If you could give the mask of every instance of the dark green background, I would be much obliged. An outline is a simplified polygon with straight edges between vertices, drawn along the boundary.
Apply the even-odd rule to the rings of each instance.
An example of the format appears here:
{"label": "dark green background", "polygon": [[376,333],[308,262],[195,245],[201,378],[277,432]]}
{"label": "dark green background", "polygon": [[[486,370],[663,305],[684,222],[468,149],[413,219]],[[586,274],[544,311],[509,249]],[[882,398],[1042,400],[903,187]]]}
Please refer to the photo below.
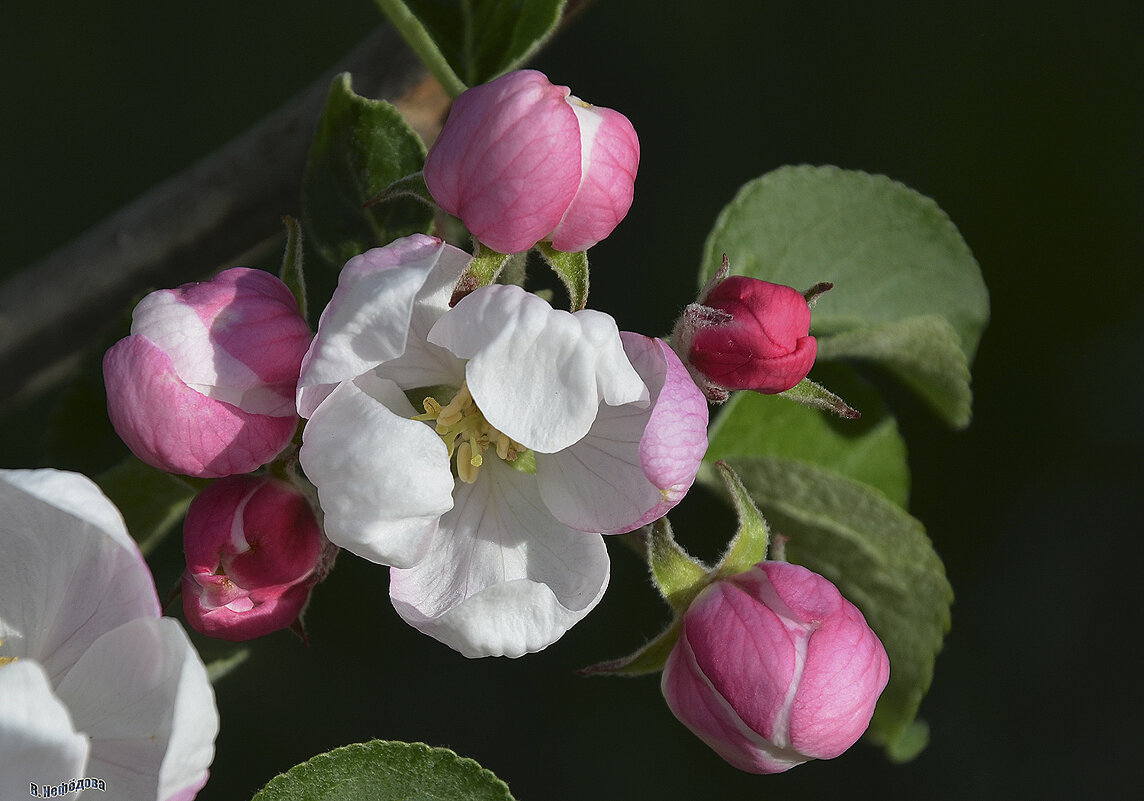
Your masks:
{"label": "dark green background", "polygon": [[[585,100],[624,111],[641,134],[642,162],[634,209],[612,238],[593,250],[593,305],[615,314],[624,328],[662,333],[694,292],[694,275],[707,230],[741,183],[785,163],[827,163],[889,175],[936,199],[958,225],[981,264],[994,306],[975,369],[976,419],[966,433],[946,431],[906,397],[897,397],[914,469],[913,511],[928,527],[957,591],[953,627],[922,713],[932,726],[932,745],[913,763],[897,767],[863,744],[836,760],[773,777],[748,776],[725,765],[669,716],[655,679],[579,679],[571,669],[628,651],[656,632],[664,614],[631,554],[615,549],[612,586],[599,609],[549,650],[523,659],[468,661],[405,626],[387,604],[385,570],[347,555],[315,594],[308,620],[310,648],[284,633],[257,642],[250,663],[217,686],[223,729],[204,801],[248,799],[270,776],[321,750],[378,736],[451,747],[500,774],[523,800],[871,797],[909,799],[1124,798],[1140,745],[1138,544],[1140,503],[1142,326],[1144,6],[1136,2],[892,3],[600,0],[535,62]],[[0,8],[0,59],[6,84],[0,144],[3,274],[45,254],[147,188],[210,151],[283,102],[377,24],[379,16],[367,0],[84,4],[7,0]],[[0,465],[38,466],[41,417],[23,407],[0,418]],[[705,514],[699,497],[672,515],[686,540],[713,553],[729,533],[729,520]],[[174,582],[179,545],[172,538],[156,568],[161,593]]]}

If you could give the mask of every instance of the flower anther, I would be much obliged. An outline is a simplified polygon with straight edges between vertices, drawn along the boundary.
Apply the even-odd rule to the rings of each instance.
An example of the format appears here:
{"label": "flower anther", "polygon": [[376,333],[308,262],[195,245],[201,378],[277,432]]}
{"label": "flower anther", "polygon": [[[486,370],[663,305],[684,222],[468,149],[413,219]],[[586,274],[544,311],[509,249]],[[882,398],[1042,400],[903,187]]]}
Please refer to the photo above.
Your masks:
{"label": "flower anther", "polygon": [[483,455],[491,447],[495,455],[502,460],[512,462],[527,449],[492,426],[480,411],[469,392],[467,383],[463,382],[453,398],[444,407],[434,396],[427,396],[423,402],[424,414],[416,415],[411,419],[435,423],[434,429],[446,445],[450,459],[456,458],[456,470],[458,478],[469,485],[476,481],[479,469],[484,462]]}

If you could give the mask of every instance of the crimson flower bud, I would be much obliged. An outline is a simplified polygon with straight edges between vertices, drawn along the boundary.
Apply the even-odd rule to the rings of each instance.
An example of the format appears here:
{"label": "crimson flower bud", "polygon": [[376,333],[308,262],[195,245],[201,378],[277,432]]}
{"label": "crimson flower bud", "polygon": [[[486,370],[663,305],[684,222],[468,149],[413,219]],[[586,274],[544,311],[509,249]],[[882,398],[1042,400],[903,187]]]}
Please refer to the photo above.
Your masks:
{"label": "crimson flower bud", "polygon": [[275,276],[259,270],[236,268],[224,271],[209,281],[150,293],[134,308],[130,335],[107,351],[103,363],[109,417],[116,431],[138,458],[159,469],[205,479],[249,472],[272,460],[290,442],[298,422],[294,397],[302,359],[312,336],[290,290]]}
{"label": "crimson flower bud", "polygon": [[432,196],[442,209],[460,218],[479,242],[501,253],[523,252],[544,240],[560,251],[583,251],[609,235],[631,207],[639,158],[639,140],[629,120],[617,111],[587,104],[572,96],[568,87],[553,85],[542,73],[532,70],[512,72],[462,93],[454,103],[446,123],[427,156],[423,177]]}
{"label": "crimson flower bud", "polygon": [[289,484],[268,476],[232,476],[212,483],[192,500],[184,525],[184,548],[188,565],[181,584],[184,614],[191,626],[205,635],[233,641],[252,639],[292,625],[300,617],[311,590],[323,574],[323,557],[329,548],[306,498]]}
{"label": "crimson flower bud", "polygon": [[767,394],[776,394],[792,388],[805,378],[813,365],[817,352],[816,338],[809,336],[810,308],[803,294],[790,287],[743,276],[731,276],[716,284],[699,304],[694,304],[685,311],[684,340],[677,345],[685,353],[694,378],[712,399],[724,399],[729,390],[751,390]]}
{"label": "crimson flower bud", "polygon": [[748,571],[716,581],[704,589],[686,611],[680,637],[666,662],[661,686],[668,705],[677,718],[733,766],[754,773],[778,773],[811,759],[835,758],[853,745],[866,729],[889,676],[889,662],[883,646],[862,615],[827,579],[799,565],[773,561],[760,563]]}

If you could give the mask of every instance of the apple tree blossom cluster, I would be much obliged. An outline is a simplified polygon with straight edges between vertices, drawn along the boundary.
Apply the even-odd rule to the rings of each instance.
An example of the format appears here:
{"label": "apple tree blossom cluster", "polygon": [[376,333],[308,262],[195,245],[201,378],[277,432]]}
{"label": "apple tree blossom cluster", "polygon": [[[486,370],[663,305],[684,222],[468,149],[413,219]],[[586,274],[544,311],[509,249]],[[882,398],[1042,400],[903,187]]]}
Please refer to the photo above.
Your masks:
{"label": "apple tree blossom cluster", "polygon": [[[107,351],[103,364],[110,422],[134,454],[149,466],[201,480],[185,520],[182,607],[186,622],[203,635],[244,641],[301,624],[305,609],[340,549],[388,568],[391,606],[409,625],[469,657],[526,655],[550,646],[601,602],[611,575],[606,537],[644,530],[677,505],[691,489],[707,449],[708,405],[741,390],[780,394],[804,381],[816,357],[816,339],[809,335],[811,293],[721,271],[680,318],[671,341],[623,330],[610,315],[575,303],[565,312],[540,295],[473,269],[475,255],[438,237],[416,233],[362,252],[346,262],[313,333],[291,289],[267,271],[227,269],[208,281],[150,293],[134,310],[130,334]],[[90,483],[66,473],[6,474],[0,620],[0,699],[17,685],[27,706],[3,706],[0,781],[32,771],[42,781],[93,775],[142,788],[123,797],[190,799],[205,780],[217,719],[204,669],[177,623],[160,617],[153,583],[118,514]],[[861,613],[824,577],[784,561],[764,561],[712,579],[685,610],[662,677],[663,696],[677,717],[731,764],[766,774],[843,752],[864,732],[889,674],[886,653]],[[622,113],[584,103],[537,71],[514,71],[460,95],[424,164],[423,183],[439,210],[458,217],[475,239],[475,254],[582,253],[613,232],[631,206],[640,151],[636,132]],[[99,711],[115,689],[145,695],[147,714],[119,724]],[[116,772],[126,763],[140,767],[130,778]],[[141,737],[160,744],[135,754]],[[8,749],[12,732],[28,746]],[[33,767],[13,774],[11,760]]]}

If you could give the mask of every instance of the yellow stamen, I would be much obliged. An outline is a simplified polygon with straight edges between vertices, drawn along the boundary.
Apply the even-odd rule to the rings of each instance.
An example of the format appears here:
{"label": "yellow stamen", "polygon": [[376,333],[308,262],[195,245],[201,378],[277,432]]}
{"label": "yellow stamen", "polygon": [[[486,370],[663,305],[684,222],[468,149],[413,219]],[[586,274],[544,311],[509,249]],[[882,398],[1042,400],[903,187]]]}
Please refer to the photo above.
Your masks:
{"label": "yellow stamen", "polygon": [[411,419],[432,423],[436,432],[446,445],[449,459],[456,455],[457,473],[459,479],[467,483],[474,483],[483,463],[483,452],[492,446],[501,460],[512,461],[526,449],[489,424],[473,400],[466,383],[462,383],[455,396],[444,407],[432,396],[425,397],[422,404],[425,411]]}
{"label": "yellow stamen", "polygon": [[[0,657],[0,667],[16,661],[18,660],[18,657]],[[0,640],[0,646],[4,645],[3,644],[3,640]]]}
{"label": "yellow stamen", "polygon": [[458,478],[465,483],[471,484],[475,482],[478,470],[472,463],[472,457],[470,443],[466,441],[460,444],[457,448],[457,462]]}

